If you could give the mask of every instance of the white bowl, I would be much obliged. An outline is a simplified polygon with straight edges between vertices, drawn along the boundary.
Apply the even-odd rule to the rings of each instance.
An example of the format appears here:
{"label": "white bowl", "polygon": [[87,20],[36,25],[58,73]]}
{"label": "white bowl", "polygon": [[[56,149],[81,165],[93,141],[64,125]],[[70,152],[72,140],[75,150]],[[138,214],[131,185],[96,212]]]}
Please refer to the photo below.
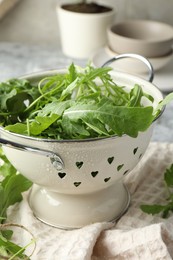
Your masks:
{"label": "white bowl", "polygon": [[[126,72],[145,73],[147,72],[147,69],[145,65],[140,61],[136,59],[131,58],[128,58],[114,62],[111,66],[117,70]],[[170,53],[164,56],[152,58],[148,58],[153,67],[154,71],[157,71],[161,69],[167,65],[172,60],[173,56],[173,49],[171,49]],[[105,47],[105,52],[107,53],[109,57],[113,57],[119,55],[119,53],[115,53],[114,51],[110,50],[112,49],[108,46]]]}
{"label": "white bowl", "polygon": [[[129,195],[127,190],[123,184],[123,177],[131,171],[138,163],[147,149],[152,134],[154,122],[147,131],[139,133],[138,137],[134,138],[124,135],[120,137],[101,138],[80,140],[60,140],[40,139],[12,133],[0,127],[0,134],[3,139],[17,143],[19,147],[24,146],[25,148],[29,146],[31,147],[24,151],[6,146],[2,146],[7,157],[10,161],[20,172],[34,183],[29,199],[30,206],[37,218],[51,225],[63,228],[76,228],[96,222],[109,221],[120,217],[127,208],[129,204]],[[140,78],[128,74],[112,71],[111,74],[116,83],[131,88],[136,83],[141,85],[144,91],[150,94],[154,97],[154,108],[163,98],[162,93],[151,83]],[[58,70],[32,74],[24,78],[36,83],[40,78],[57,73],[62,73],[66,71]]]}
{"label": "white bowl", "polygon": [[113,51],[121,54],[124,53],[135,53],[149,58],[165,56],[165,55],[169,54],[172,48],[173,40],[173,28],[171,25],[155,21],[147,20],[129,20],[116,24],[112,25],[107,29],[108,43],[110,47]]}

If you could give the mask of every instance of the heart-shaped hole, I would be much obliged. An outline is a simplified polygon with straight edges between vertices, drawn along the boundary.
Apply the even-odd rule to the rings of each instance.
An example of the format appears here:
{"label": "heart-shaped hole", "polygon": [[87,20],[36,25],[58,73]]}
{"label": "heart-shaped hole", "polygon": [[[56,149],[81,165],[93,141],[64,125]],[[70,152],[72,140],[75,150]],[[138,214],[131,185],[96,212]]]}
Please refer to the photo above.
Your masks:
{"label": "heart-shaped hole", "polygon": [[107,160],[110,165],[113,161],[115,159],[113,158],[115,157],[109,157]]}
{"label": "heart-shaped hole", "polygon": [[139,156],[139,160],[143,155],[142,152]]}
{"label": "heart-shaped hole", "polygon": [[91,173],[92,177],[96,177],[96,175],[100,172],[96,171],[92,171]]}
{"label": "heart-shaped hole", "polygon": [[106,178],[105,177],[104,181],[107,182],[112,178],[110,177]]}
{"label": "heart-shaped hole", "polygon": [[126,175],[129,171],[130,170],[126,170],[123,174],[124,175]]}
{"label": "heart-shaped hole", "polygon": [[125,165],[123,164],[119,165],[118,164],[117,171],[118,171],[122,170],[120,169]]}
{"label": "heart-shaped hole", "polygon": [[77,169],[78,167],[79,169],[83,166],[83,162],[81,160],[80,162],[76,162]]}
{"label": "heart-shaped hole", "polygon": [[60,178],[64,178],[66,175],[66,173],[64,172],[58,172],[58,174]]}
{"label": "heart-shaped hole", "polygon": [[135,149],[134,147],[133,154],[135,155],[138,149],[138,147],[136,147]]}
{"label": "heart-shaped hole", "polygon": [[78,187],[81,183],[82,182],[74,182],[74,186]]}

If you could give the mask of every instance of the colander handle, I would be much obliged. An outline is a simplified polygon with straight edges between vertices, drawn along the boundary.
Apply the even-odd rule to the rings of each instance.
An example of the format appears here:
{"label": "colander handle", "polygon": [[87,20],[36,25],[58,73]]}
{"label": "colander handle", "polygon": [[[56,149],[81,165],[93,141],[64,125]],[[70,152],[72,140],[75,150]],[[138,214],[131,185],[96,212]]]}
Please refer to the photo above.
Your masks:
{"label": "colander handle", "polygon": [[148,59],[143,56],[142,56],[138,54],[129,53],[125,54],[122,54],[115,56],[104,63],[101,67],[104,67],[110,64],[115,61],[126,58],[132,58],[137,59],[144,63],[147,67],[149,72],[148,79],[149,82],[152,82],[154,78],[154,70],[152,65]]}
{"label": "colander handle", "polygon": [[55,153],[50,151],[38,148],[37,148],[30,146],[21,144],[8,140],[1,138],[0,139],[0,144],[10,148],[16,149],[21,151],[33,153],[39,155],[45,156],[49,158],[50,158],[52,165],[58,170],[60,170],[64,168],[64,163],[63,161],[58,154]]}

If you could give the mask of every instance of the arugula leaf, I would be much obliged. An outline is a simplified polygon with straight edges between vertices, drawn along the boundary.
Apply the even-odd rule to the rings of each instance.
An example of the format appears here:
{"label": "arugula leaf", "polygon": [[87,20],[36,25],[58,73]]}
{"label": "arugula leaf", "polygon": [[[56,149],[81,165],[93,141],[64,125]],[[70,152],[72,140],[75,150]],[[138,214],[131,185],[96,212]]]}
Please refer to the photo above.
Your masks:
{"label": "arugula leaf", "polygon": [[38,89],[34,87],[26,80],[11,79],[10,81],[0,83],[0,117],[1,125],[4,125],[13,124],[19,121],[20,120],[25,120],[27,114],[24,113],[26,109],[29,105],[38,95]]}
{"label": "arugula leaf", "polygon": [[11,110],[11,113],[19,113],[25,110],[27,106],[32,101],[32,97],[29,94],[25,92],[20,92],[22,93],[19,93],[15,95],[13,95],[10,99],[9,97],[6,103],[6,106],[9,113]]}
{"label": "arugula leaf", "polygon": [[145,131],[157,116],[164,105],[172,100],[173,96],[171,95],[159,104],[157,108],[153,111],[152,106],[144,107],[142,103],[143,96],[153,103],[153,97],[143,91],[141,86],[137,84],[128,91],[122,86],[118,86],[111,77],[110,73],[111,68],[95,68],[89,65],[84,68],[77,67],[72,63],[69,67],[68,72],[64,74],[59,74],[41,79],[36,86],[27,81],[19,80],[15,79],[5,83],[0,84],[0,115],[0,124],[7,130],[20,134],[31,136],[36,136],[41,138],[64,139],[76,139],[106,137],[116,135],[120,136],[126,134],[132,137],[136,137],[140,131]]}
{"label": "arugula leaf", "polygon": [[173,93],[169,93],[158,105],[156,109],[156,111],[163,109],[161,108],[163,107],[169,103],[173,100]]}
{"label": "arugula leaf", "polygon": [[173,164],[171,164],[171,166],[165,170],[164,175],[164,180],[166,185],[166,189],[169,195],[166,201],[167,203],[164,205],[157,204],[151,205],[144,205],[146,204],[140,206],[141,210],[146,213],[154,215],[157,214],[162,213],[162,217],[165,218],[166,218],[170,215],[168,214],[173,211],[173,194],[171,189],[173,186]]}
{"label": "arugula leaf", "polygon": [[37,116],[33,122],[32,121],[29,127],[30,128],[29,131],[31,135],[36,136],[40,134],[51,125],[58,119],[58,115],[54,114],[50,115],[52,116],[49,116],[45,117],[47,116],[41,117]]}
{"label": "arugula leaf", "polygon": [[129,106],[134,107],[140,107],[141,105],[141,99],[143,95],[143,93],[142,88],[138,85],[136,84],[132,90],[130,92],[130,102]]}
{"label": "arugula leaf", "polygon": [[108,129],[108,125],[105,125],[96,118],[89,118],[89,119],[88,121],[86,117],[84,120],[83,118],[83,121],[88,128],[89,128],[88,131],[90,130],[90,133],[92,130],[92,134],[91,134],[93,137],[95,132],[95,136],[100,136],[104,135],[105,136],[109,136],[111,131],[112,130]]}
{"label": "arugula leaf", "polygon": [[61,123],[63,130],[65,130],[66,134],[72,138],[72,139],[80,136],[80,139],[83,139],[85,137],[89,137],[90,135],[90,134],[85,128],[82,124],[77,123],[73,121],[73,122],[67,117],[63,117]]}
{"label": "arugula leaf", "polygon": [[[1,161],[0,166],[0,217],[0,224],[1,224],[6,220],[8,207],[15,204],[16,202],[20,202],[22,199],[22,192],[23,192],[27,190],[31,187],[32,183],[23,176],[16,171],[16,170],[10,163],[4,154],[1,148],[0,151],[0,157]],[[0,228],[0,255],[3,256],[11,257],[14,255],[18,256],[21,259],[28,259],[28,257],[24,254],[25,248],[23,248],[16,244],[10,241],[11,238],[13,234],[13,230],[4,230]]]}
{"label": "arugula leaf", "polygon": [[6,109],[7,111],[7,101],[11,99],[11,98],[17,94],[17,91],[14,89],[13,89],[8,93],[6,93],[2,94],[0,98],[1,102],[1,109],[4,110]]}
{"label": "arugula leaf", "polygon": [[[2,150],[2,148],[0,148],[0,176],[5,178],[6,176],[10,174],[14,174],[16,173],[16,169],[14,167],[10,162],[9,164],[9,161],[5,155]],[[1,183],[2,180],[0,178],[0,183]],[[0,185],[0,189],[1,189],[1,185]]]}
{"label": "arugula leaf", "polygon": [[74,103],[72,100],[65,100],[67,101],[57,102],[59,101],[54,101],[45,105],[42,109],[42,110],[38,112],[38,116],[45,117],[43,116],[48,116],[54,114],[58,115],[59,117],[62,116],[63,112],[68,108]]}
{"label": "arugula leaf", "polygon": [[5,129],[15,133],[26,135],[28,135],[28,133],[27,124],[25,123],[18,123],[11,125],[7,125],[5,128]]}
{"label": "arugula leaf", "polygon": [[173,187],[173,164],[169,167],[171,168],[166,169],[165,173],[164,174],[164,180],[168,188],[169,187]]}
{"label": "arugula leaf", "polygon": [[[132,137],[136,137],[139,131],[143,131],[147,129],[153,120],[152,112],[154,111],[152,107],[123,107],[115,106],[106,100],[102,100],[99,104],[78,104],[68,109],[64,112],[63,117],[64,118],[68,117],[70,121],[78,122],[78,120],[82,120],[88,124],[93,125],[93,122],[95,123],[95,128],[97,128],[98,123],[102,123],[104,128],[107,126],[111,132],[121,136],[125,133]],[[93,117],[95,120],[93,121]]]}
{"label": "arugula leaf", "polygon": [[72,63],[69,67],[69,74],[67,76],[68,81],[69,79],[69,83],[73,82],[73,80],[74,82],[77,77],[77,74],[76,69],[74,63]]}
{"label": "arugula leaf", "polygon": [[154,215],[154,214],[158,214],[165,210],[166,207],[167,209],[167,206],[155,204],[151,205],[141,205],[140,208],[141,208],[143,212]]}
{"label": "arugula leaf", "polygon": [[1,232],[2,236],[8,240],[10,240],[13,234],[13,231],[11,230],[2,230]]}
{"label": "arugula leaf", "polygon": [[8,175],[1,183],[2,192],[1,193],[0,212],[0,216],[2,217],[6,217],[6,212],[8,207],[15,204],[16,202],[20,202],[22,199],[22,192],[26,191],[27,190],[31,187],[32,183],[22,175],[20,174],[11,174],[13,175]]}
{"label": "arugula leaf", "polygon": [[16,244],[6,239],[5,238],[5,237],[0,236],[0,253],[2,250],[3,249],[2,255],[4,255],[4,252],[7,257],[9,253],[10,254],[13,254],[11,255],[17,254],[18,257],[20,257],[20,259],[26,259],[26,255],[23,254],[23,253],[25,249],[22,248]]}
{"label": "arugula leaf", "polygon": [[77,88],[77,84],[79,81],[79,80],[77,77],[74,81],[69,84],[67,88],[62,91],[62,96],[61,94],[62,98],[68,94],[71,94],[74,89]]}

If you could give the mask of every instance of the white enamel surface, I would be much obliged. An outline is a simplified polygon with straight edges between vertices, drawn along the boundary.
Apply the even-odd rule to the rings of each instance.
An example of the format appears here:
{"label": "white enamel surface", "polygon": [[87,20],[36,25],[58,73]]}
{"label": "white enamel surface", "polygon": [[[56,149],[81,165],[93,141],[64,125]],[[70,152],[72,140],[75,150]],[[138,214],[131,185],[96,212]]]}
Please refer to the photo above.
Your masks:
{"label": "white enamel surface", "polygon": [[72,195],[69,196],[65,194],[59,193],[54,193],[46,190],[36,185],[34,185],[30,194],[29,201],[30,206],[37,218],[44,222],[57,227],[62,228],[78,228],[90,224],[97,222],[108,221],[112,221],[116,219],[122,215],[129,205],[130,198],[128,192],[125,188],[121,181],[116,183],[108,188],[101,191],[89,194],[85,194],[80,196]]}
{"label": "white enamel surface", "polygon": [[112,11],[100,14],[84,14],[67,11],[58,6],[57,9],[57,14],[59,25],[60,34],[62,49],[65,55],[75,58],[88,58],[91,53],[101,47],[105,45],[107,41],[106,29],[112,22],[115,15],[115,11]]}
{"label": "white enamel surface", "polygon": [[[119,138],[114,138],[97,141],[84,142],[58,143],[46,143],[42,145],[36,142],[36,147],[42,148],[53,151],[56,151],[60,156],[64,162],[65,168],[59,171],[55,169],[50,160],[50,159],[40,155],[37,155],[4,147],[4,150],[10,160],[16,168],[28,178],[39,185],[46,187],[52,191],[56,191],[68,194],[79,194],[88,193],[103,189],[109,186],[121,178],[137,164],[142,154],[143,156],[151,136],[152,128],[151,128],[146,132],[141,134],[136,138],[131,138],[125,135]],[[19,138],[12,138],[2,133],[2,137],[10,140],[19,142]],[[82,162],[83,164],[80,170],[76,165],[77,162]],[[111,165],[108,161],[109,158],[113,158]],[[134,149],[138,148],[136,154],[134,154]],[[118,166],[122,169],[117,170]],[[74,186],[79,184],[79,187]],[[92,176],[96,174],[96,177]]]}
{"label": "white enamel surface", "polygon": [[[29,152],[25,152],[10,148],[4,147],[3,148],[8,158],[15,167],[24,175],[40,187],[31,193],[30,203],[36,216],[45,222],[57,226],[62,226],[67,228],[80,226],[91,223],[90,215],[86,214],[86,210],[83,206],[83,197],[89,208],[91,207],[94,213],[91,222],[111,220],[122,213],[128,195],[122,190],[118,188],[115,192],[109,192],[115,184],[122,186],[121,182],[124,175],[129,173],[135,167],[146,150],[151,138],[153,128],[153,124],[146,132],[140,133],[137,138],[132,138],[128,136],[117,137],[88,141],[87,140],[78,142],[76,141],[71,142],[65,141],[61,142],[57,141],[42,141],[41,139],[29,138],[4,131],[0,128],[1,137],[21,144],[27,145],[57,153],[64,163],[64,168],[60,170],[55,169],[50,159],[42,155],[36,155]],[[142,79],[126,74],[113,72],[112,76],[114,77],[116,82],[121,85],[132,86],[136,83],[140,84],[146,92],[152,95],[155,99],[154,106],[162,99],[162,94],[154,85]],[[76,217],[72,219],[68,213],[70,205],[76,211]],[[103,206],[100,213],[94,212],[94,208],[99,208],[100,202],[100,196],[102,196],[102,202]],[[64,222],[62,222],[62,217],[58,218],[59,210],[64,218]],[[73,207],[72,198],[76,198],[75,206]],[[111,199],[113,204],[109,207]],[[90,199],[94,195],[94,201]],[[61,206],[57,206],[61,200]],[[43,76],[42,72],[39,76]],[[53,201],[58,203],[51,203]]]}
{"label": "white enamel surface", "polygon": [[[123,177],[123,175],[130,171],[138,162],[140,157],[144,154],[152,133],[152,127],[147,132],[138,134],[140,135],[136,139],[125,135],[118,138],[113,138],[96,141],[85,142],[57,143],[43,143],[34,142],[35,147],[43,148],[49,150],[57,152],[64,162],[65,168],[61,170],[56,170],[49,159],[41,155],[37,155],[4,147],[4,150],[10,160],[16,168],[28,178],[39,185],[46,187],[52,191],[62,192],[68,194],[80,194],[93,192],[108,187],[116,181]],[[26,143],[11,135],[2,134],[2,137],[14,141],[27,144]],[[76,164],[82,162],[83,166],[79,169]],[[109,158],[113,158],[111,165],[108,161]],[[134,149],[138,148],[136,154],[134,154]],[[122,169],[117,170],[118,166]],[[91,174],[96,175],[94,178]],[[74,186],[79,184],[79,187]]]}

